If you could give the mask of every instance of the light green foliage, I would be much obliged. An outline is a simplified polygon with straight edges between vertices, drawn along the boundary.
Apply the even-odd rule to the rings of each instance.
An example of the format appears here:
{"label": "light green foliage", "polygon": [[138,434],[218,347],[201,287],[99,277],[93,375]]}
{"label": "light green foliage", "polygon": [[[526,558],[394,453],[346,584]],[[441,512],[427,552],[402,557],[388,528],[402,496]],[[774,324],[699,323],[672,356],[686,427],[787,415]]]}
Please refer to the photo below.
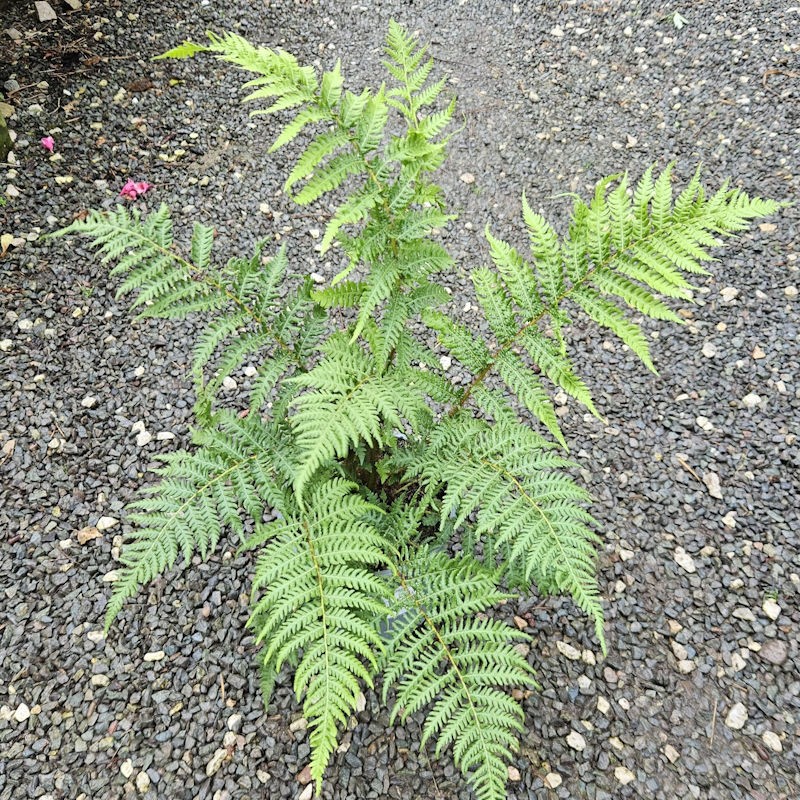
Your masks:
{"label": "light green foliage", "polygon": [[[413,37],[392,22],[386,47],[387,82],[374,89],[348,90],[339,62],[322,74],[282,51],[255,47],[236,35],[210,36],[208,45],[184,44],[166,56],[214,55],[252,73],[247,100],[267,104],[253,113],[282,115],[272,151],[294,142],[299,152],[284,187],[300,206],[323,200],[333,210],[321,243],[343,266],[324,289],[289,275],[289,251],[264,257],[262,245],[250,256],[215,265],[213,228],[197,223],[185,256],[175,243],[166,206],[142,220],[135,211],[92,212],[63,232],[84,234],[123,279],[120,294],[135,292],[134,306],[144,317],[206,317],[193,357],[198,426],[193,450],[164,457],[159,481],[130,506],[134,530],[123,547],[121,573],[108,608],[107,626],[138,587],[194,553],[207,558],[228,529],[257,554],[250,622],[261,648],[261,680],[267,699],[283,665],[294,667],[294,687],[309,723],[313,776],[318,786],[362,690],[382,680],[385,701],[393,693],[393,719],[424,711],[423,739],[435,740],[437,756],[448,749],[481,800],[505,797],[507,769],[525,720],[507,689],[532,683],[532,670],[513,643],[527,638],[494,613],[501,601],[532,591],[567,594],[590,618],[604,651],[602,596],[596,580],[596,524],[586,509],[591,499],[575,480],[551,394],[556,387],[597,414],[593,398],[568,350],[572,322],[592,322],[619,337],[651,370],[655,368],[640,318],[680,322],[669,302],[687,297],[721,239],[780,207],[726,186],[707,195],[698,173],[674,198],[671,166],[657,175],[651,169],[631,187],[625,174],[601,179],[589,204],[576,199],[568,232],[562,237],[522,196],[522,221],[531,245],[527,256],[487,229],[487,265],[471,271],[474,292],[491,332],[483,338],[443,309],[449,298],[436,276],[454,265],[436,235],[452,218],[431,175],[444,159],[454,101],[439,101],[446,80],[432,80],[433,63]],[[253,364],[248,410],[226,409],[217,395],[224,379]],[[456,381],[443,371],[433,340],[463,366]]]}

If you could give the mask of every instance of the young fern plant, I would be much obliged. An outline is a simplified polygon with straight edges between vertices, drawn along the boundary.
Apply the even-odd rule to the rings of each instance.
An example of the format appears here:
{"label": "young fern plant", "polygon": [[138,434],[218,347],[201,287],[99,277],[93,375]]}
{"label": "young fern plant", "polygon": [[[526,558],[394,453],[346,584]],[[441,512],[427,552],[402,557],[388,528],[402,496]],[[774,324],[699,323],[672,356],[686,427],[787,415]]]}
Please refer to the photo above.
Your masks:
{"label": "young fern plant", "polygon": [[[309,729],[312,773],[317,788],[363,688],[380,684],[393,721],[426,709],[422,739],[435,741],[437,756],[448,748],[480,800],[504,799],[507,773],[525,719],[509,688],[534,684],[532,668],[514,646],[527,636],[490,615],[498,603],[534,591],[567,594],[588,615],[604,652],[603,609],[596,574],[597,525],[586,509],[591,498],[575,481],[551,395],[557,387],[596,414],[592,396],[567,348],[571,325],[581,317],[613,332],[652,370],[647,340],[632,315],[679,322],[668,301],[689,296],[692,276],[702,274],[721,240],[780,207],[726,185],[711,194],[702,187],[699,169],[683,191],[673,197],[671,168],[647,171],[632,187],[626,174],[602,179],[588,204],[576,199],[568,232],[562,237],[522,199],[522,218],[531,240],[527,257],[486,229],[491,264],[470,276],[492,334],[486,339],[454,318],[437,277],[454,264],[436,234],[450,219],[441,190],[430,177],[443,161],[454,104],[437,105],[445,80],[432,81],[432,61],[414,38],[392,22],[386,45],[387,82],[376,89],[346,90],[339,63],[321,75],[283,51],[255,47],[234,34],[209,35],[209,44],[187,43],[164,55],[176,59],[208,52],[255,75],[248,100],[269,103],[256,114],[292,113],[270,148],[274,150],[302,136],[304,145],[284,188],[301,206],[331,195],[338,204],[327,225],[321,249],[339,248],[343,268],[325,289],[287,277],[288,253],[264,254],[264,246],[219,266],[212,257],[213,229],[196,223],[188,255],[173,243],[169,210],[164,206],[144,220],[134,211],[92,212],[60,233],[83,234],[124,279],[119,294],[134,293],[141,316],[206,318],[193,356],[197,424],[193,449],[161,457],[160,480],[131,504],[129,518],[136,526],[121,552],[122,567],[105,616],[107,629],[139,587],[195,554],[206,558],[229,531],[255,556],[250,625],[259,645],[264,687],[289,663]],[[233,413],[216,398],[223,380],[247,364],[255,364],[247,415]],[[471,376],[466,384],[451,381],[428,344],[430,331]]]}

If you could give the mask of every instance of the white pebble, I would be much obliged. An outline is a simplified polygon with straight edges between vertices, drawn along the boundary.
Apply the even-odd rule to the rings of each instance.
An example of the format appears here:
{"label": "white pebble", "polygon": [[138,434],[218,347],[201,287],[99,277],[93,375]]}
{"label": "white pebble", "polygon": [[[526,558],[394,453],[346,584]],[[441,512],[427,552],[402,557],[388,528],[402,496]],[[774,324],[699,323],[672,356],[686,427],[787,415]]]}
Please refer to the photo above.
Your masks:
{"label": "white pebble", "polygon": [[92,408],[98,404],[98,398],[88,393],[80,402],[81,406],[85,408]]}
{"label": "white pebble", "polygon": [[742,398],[741,402],[746,408],[751,409],[756,408],[761,402],[761,397],[754,393],[750,393]]}
{"label": "white pebble", "polygon": [[609,712],[610,708],[610,704],[603,696],[598,696],[597,701],[597,710],[601,713],[605,715]]}
{"label": "white pebble", "polygon": [[623,766],[617,766],[614,772],[616,780],[622,785],[626,785],[634,780],[635,780],[635,774],[627,768]]}
{"label": "white pebble", "polygon": [[771,598],[764,601],[762,608],[764,612],[771,620],[775,621],[781,615],[782,608]]}
{"label": "white pebble", "polygon": [[558,651],[567,659],[575,661],[580,660],[581,654],[579,650],[567,643],[559,640],[556,644]]}
{"label": "white pebble", "polygon": [[131,759],[127,759],[121,763],[120,768],[120,772],[124,778],[128,779],[132,776],[133,772],[133,765]]}
{"label": "white pebble", "polygon": [[573,749],[581,753],[586,747],[586,742],[584,737],[578,732],[573,730],[566,738],[567,744]]}
{"label": "white pebble", "polygon": [[734,287],[724,287],[720,292],[721,295],[726,302],[730,302],[738,296],[739,290]]}
{"label": "white pebble", "polygon": [[145,794],[149,790],[151,783],[150,779],[147,772],[143,771],[137,774],[135,784],[136,782],[136,787],[140,793]]}
{"label": "white pebble", "polygon": [[141,447],[145,446],[151,442],[153,438],[152,434],[147,431],[143,431],[138,434],[136,438],[136,442],[137,446]]}
{"label": "white pebble", "polygon": [[446,371],[450,369],[452,365],[452,361],[451,357],[445,355],[440,358],[440,362],[442,369]]}
{"label": "white pebble", "polygon": [[696,567],[692,558],[682,547],[677,547],[673,556],[676,563],[680,566],[687,572],[691,574],[696,572]]}
{"label": "white pebble", "polygon": [[231,376],[226,376],[222,382],[222,386],[227,390],[233,390],[237,388],[237,383]]}
{"label": "white pebble", "polygon": [[228,752],[227,748],[218,748],[206,766],[205,772],[208,778],[217,773],[228,756]]}
{"label": "white pebble", "polygon": [[161,650],[144,653],[143,660],[146,662],[153,662],[162,660],[165,656],[165,651]]}
{"label": "white pebble", "polygon": [[113,517],[107,516],[102,516],[97,522],[95,526],[99,531],[103,531],[114,527],[119,524],[119,520]]}
{"label": "white pebble", "polygon": [[715,345],[710,342],[706,342],[703,347],[701,352],[704,356],[708,358],[714,358],[717,354],[717,349]]}
{"label": "white pebble", "polygon": [[797,287],[791,285],[784,288],[784,295],[790,298],[794,298],[798,296],[798,291]]}
{"label": "white pebble", "polygon": [[466,172],[460,176],[460,180],[466,184],[473,184],[475,181],[475,177],[472,173]]}
{"label": "white pebble", "polygon": [[162,441],[171,440],[175,438],[175,434],[169,431],[161,431],[156,434],[156,440]]}
{"label": "white pebble", "polygon": [[545,787],[551,789],[555,789],[559,787],[563,781],[561,776],[557,773],[552,772],[547,774],[543,780]]}
{"label": "white pebble", "polygon": [[768,730],[762,734],[762,740],[767,747],[775,752],[780,753],[782,752],[782,744],[779,736],[772,731]]}
{"label": "white pebble", "polygon": [[726,726],[734,730],[739,730],[743,728],[747,720],[748,716],[747,710],[744,705],[740,703],[735,703],[728,713],[725,719]]}
{"label": "white pebble", "polygon": [[31,715],[29,707],[25,703],[21,703],[17,708],[14,713],[14,718],[17,722],[21,723],[26,721]]}

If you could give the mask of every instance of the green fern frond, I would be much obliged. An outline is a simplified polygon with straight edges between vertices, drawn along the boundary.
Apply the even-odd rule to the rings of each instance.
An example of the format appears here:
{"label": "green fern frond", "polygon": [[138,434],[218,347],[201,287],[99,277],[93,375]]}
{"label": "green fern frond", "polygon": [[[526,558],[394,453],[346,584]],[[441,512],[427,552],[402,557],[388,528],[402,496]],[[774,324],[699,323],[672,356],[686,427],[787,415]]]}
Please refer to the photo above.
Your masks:
{"label": "green fern frond", "polygon": [[500,800],[506,797],[507,765],[518,746],[517,736],[523,729],[523,711],[503,689],[533,684],[533,670],[512,644],[527,636],[498,621],[477,616],[506,598],[497,588],[497,574],[469,558],[453,559],[422,546],[408,562],[400,565],[398,580],[406,612],[392,627],[385,657],[384,701],[393,686],[396,693],[391,719],[409,716],[428,706],[421,744],[435,738],[437,756],[451,746],[455,762],[474,789],[479,800]]}
{"label": "green fern frond", "polygon": [[143,490],[143,497],[130,504],[128,518],[135,528],[126,538],[120,559],[122,567],[107,608],[105,626],[107,631],[127,599],[135,594],[141,585],[150,581],[173,566],[181,554],[187,563],[196,550],[204,559],[215,549],[224,528],[229,528],[241,537],[244,529],[240,514],[243,508],[251,518],[260,519],[266,508],[284,508],[286,501],[284,486],[291,465],[287,459],[288,439],[277,424],[265,424],[258,420],[240,420],[234,415],[221,413],[219,429],[204,429],[197,434],[198,449],[191,453],[183,451],[160,457],[166,466],[155,471],[162,478],[158,483]]}
{"label": "green fern frond", "polygon": [[302,392],[292,403],[294,411],[290,419],[295,434],[299,457],[294,479],[294,490],[301,504],[305,488],[315,473],[335,458],[343,459],[360,441],[371,447],[381,446],[394,429],[403,430],[405,420],[415,419],[426,411],[427,406],[421,393],[404,383],[401,376],[393,372],[382,374],[377,370],[374,359],[358,344],[341,335],[334,335],[324,344],[325,357],[309,372],[286,381]]}
{"label": "green fern frond", "polygon": [[268,669],[277,671],[291,656],[299,656],[294,683],[295,694],[303,701],[303,713],[308,722],[311,748],[311,773],[319,792],[324,771],[337,744],[338,730],[345,727],[356,707],[362,686],[372,686],[383,646],[374,620],[385,615],[390,590],[375,569],[386,565],[391,546],[367,518],[380,510],[356,494],[357,485],[332,477],[309,488],[303,512],[296,509],[279,520],[264,526],[248,543],[249,548],[261,545],[252,589],[254,604],[249,624],[263,648],[262,658]]}

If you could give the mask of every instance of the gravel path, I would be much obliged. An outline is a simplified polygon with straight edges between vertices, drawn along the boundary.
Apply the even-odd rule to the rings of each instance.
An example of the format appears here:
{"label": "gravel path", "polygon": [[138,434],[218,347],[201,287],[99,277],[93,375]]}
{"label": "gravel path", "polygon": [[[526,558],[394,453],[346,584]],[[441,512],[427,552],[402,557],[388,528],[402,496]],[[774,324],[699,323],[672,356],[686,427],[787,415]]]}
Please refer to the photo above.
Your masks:
{"label": "gravel path", "polygon": [[[13,163],[0,164],[0,232],[20,237],[0,262],[0,742],[0,798],[308,798],[310,790],[297,779],[310,755],[298,709],[285,682],[265,715],[259,698],[251,638],[244,636],[248,563],[225,551],[151,586],[130,604],[107,640],[98,633],[124,520],[122,511],[158,455],[188,443],[190,324],[134,323],[103,270],[76,241],[41,241],[41,235],[69,222],[82,208],[110,204],[128,177],[156,185],[139,207],[169,202],[180,224],[197,218],[218,225],[218,251],[247,249],[258,236],[286,237],[296,270],[332,274],[335,264],[315,261],[311,231],[324,225],[325,207],[299,214],[279,196],[285,160],[265,156],[272,123],[248,118],[238,104],[240,76],[214,62],[152,63],[148,58],[205,29],[231,29],[328,66],[338,54],[351,83],[373,82],[390,15],[421,34],[458,96],[463,125],[441,179],[459,216],[447,240],[463,269],[452,276],[453,301],[469,315],[466,269],[487,260],[481,233],[485,222],[521,242],[520,190],[562,224],[570,201],[556,194],[587,189],[602,174],[678,159],[681,178],[702,158],[710,184],[730,175],[746,189],[777,198],[799,197],[800,8],[775,0],[666,2],[500,2],[489,0],[318,2],[99,0],[72,14],[58,4],[59,22],[39,24],[31,3],[0,1],[0,78],[17,110],[9,125],[18,137]],[[565,407],[564,420],[606,534],[599,579],[607,601],[609,657],[601,661],[588,625],[567,601],[532,601],[504,611],[527,618],[539,641],[529,654],[544,690],[526,700],[528,728],[508,786],[510,798],[696,798],[793,800],[800,796],[800,602],[800,395],[798,207],[733,243],[684,314],[683,330],[651,326],[660,377],[652,376],[592,329],[575,337],[608,426]],[[450,763],[418,750],[419,720],[394,729],[371,693],[329,771],[326,798],[465,798],[470,796]],[[49,158],[38,139],[50,133],[57,158]],[[668,15],[677,9],[689,22],[679,30]]]}

